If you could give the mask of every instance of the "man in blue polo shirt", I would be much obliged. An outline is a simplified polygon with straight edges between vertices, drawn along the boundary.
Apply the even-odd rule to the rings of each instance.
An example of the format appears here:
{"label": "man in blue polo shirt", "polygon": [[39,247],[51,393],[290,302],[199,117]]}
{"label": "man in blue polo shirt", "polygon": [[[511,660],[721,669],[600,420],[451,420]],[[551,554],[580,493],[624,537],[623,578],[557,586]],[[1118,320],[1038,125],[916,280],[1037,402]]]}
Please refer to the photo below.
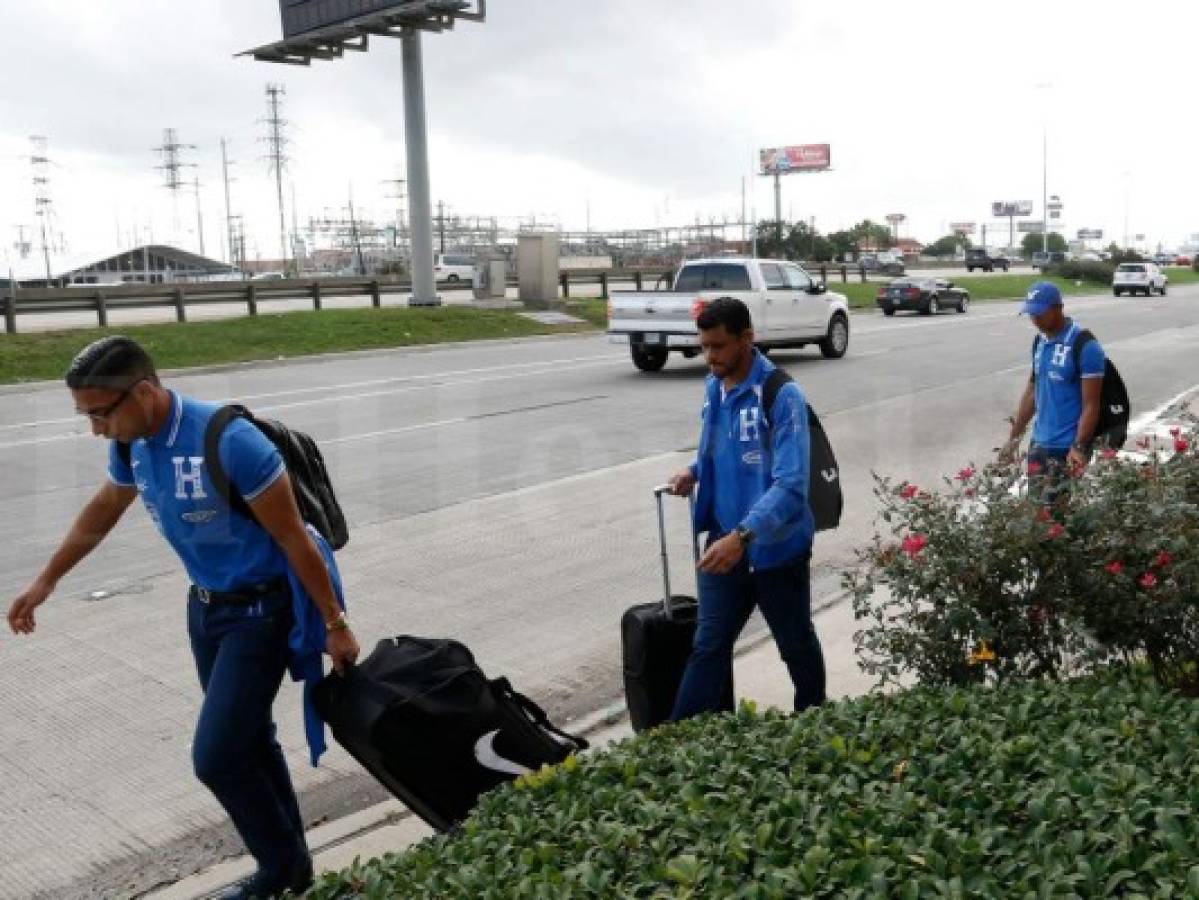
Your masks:
{"label": "man in blue polo shirt", "polygon": [[1092,441],[1100,412],[1100,401],[1106,356],[1098,340],[1089,340],[1083,345],[1079,360],[1074,359],[1074,341],[1080,330],[1076,322],[1064,315],[1062,294],[1052,282],[1041,281],[1031,285],[1020,313],[1029,315],[1039,332],[1032,351],[1032,371],[1011,424],[1009,439],[1003,450],[1002,458],[1013,458],[1029,422],[1035,419],[1028,457],[1031,485],[1052,483],[1066,474],[1078,474],[1088,463],[1092,449]]}
{"label": "man in blue polo shirt", "polygon": [[222,804],[259,867],[255,873],[220,896],[233,900],[303,891],[313,882],[313,870],[300,813],[282,750],[277,742],[271,708],[291,656],[289,637],[295,616],[288,575],[297,578],[326,624],[325,649],[339,671],[356,660],[360,648],[342,613],[323,556],[300,518],[286,467],[277,449],[252,423],[236,418],[223,430],[217,451],[232,486],[245,500],[253,517],[236,512],[215,490],[205,463],[205,430],[218,404],[201,402],[162,387],[150,356],[131,339],[112,335],[83,348],[65,375],[78,413],[88,418],[93,434],[109,439],[107,480],[82,510],[41,574],[11,605],[7,621],[14,634],[29,634],[36,628],[35,610],[49,597],[59,580],[103,540],[138,495],[162,535],[179,556],[192,582],[187,609],[189,639],[204,694],[192,748],[195,773]]}

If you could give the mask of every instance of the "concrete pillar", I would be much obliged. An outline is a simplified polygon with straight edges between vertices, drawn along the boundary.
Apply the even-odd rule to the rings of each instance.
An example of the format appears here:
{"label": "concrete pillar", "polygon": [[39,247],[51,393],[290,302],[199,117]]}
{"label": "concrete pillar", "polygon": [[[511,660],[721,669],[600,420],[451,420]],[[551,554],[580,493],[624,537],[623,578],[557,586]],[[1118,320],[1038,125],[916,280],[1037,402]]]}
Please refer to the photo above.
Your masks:
{"label": "concrete pillar", "polygon": [[401,36],[406,151],[411,243],[412,305],[439,305],[440,301],[436,294],[433,266],[432,224],[421,41],[420,30],[407,28]]}

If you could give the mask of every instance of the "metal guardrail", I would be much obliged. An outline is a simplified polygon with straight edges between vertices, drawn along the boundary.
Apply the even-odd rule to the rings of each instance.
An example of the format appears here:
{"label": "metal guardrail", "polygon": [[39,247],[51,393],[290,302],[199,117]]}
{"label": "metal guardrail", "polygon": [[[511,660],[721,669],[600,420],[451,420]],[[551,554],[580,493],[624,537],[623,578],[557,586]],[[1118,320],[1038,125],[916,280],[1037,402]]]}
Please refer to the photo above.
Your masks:
{"label": "metal guardrail", "polygon": [[[261,303],[309,298],[314,310],[320,310],[326,298],[370,295],[372,307],[380,307],[383,294],[411,293],[411,282],[393,277],[359,278],[336,278],[256,280],[233,282],[202,282],[79,286],[61,289],[6,289],[1,299],[6,334],[17,334],[17,316],[71,312],[94,312],[99,327],[107,327],[111,311],[151,308],[174,308],[177,322],[186,322],[188,306],[229,303],[245,304],[247,315],[257,315]],[[615,269],[573,269],[560,272],[559,285],[564,298],[570,298],[572,287],[598,283],[602,299],[609,299],[612,283],[632,283],[639,292],[648,285],[662,289],[664,278],[675,270],[667,266],[647,266]],[[828,284],[830,272],[846,284],[853,278],[865,283],[872,272],[856,264],[805,264],[807,270]],[[440,291],[471,290],[469,282],[438,282]],[[516,279],[508,278],[507,287],[517,286]]]}

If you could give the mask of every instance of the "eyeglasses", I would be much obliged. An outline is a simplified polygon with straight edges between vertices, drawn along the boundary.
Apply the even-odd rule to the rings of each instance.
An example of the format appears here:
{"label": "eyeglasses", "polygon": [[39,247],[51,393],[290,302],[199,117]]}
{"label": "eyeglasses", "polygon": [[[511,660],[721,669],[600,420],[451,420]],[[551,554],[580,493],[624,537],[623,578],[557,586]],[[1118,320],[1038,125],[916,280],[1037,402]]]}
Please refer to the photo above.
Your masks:
{"label": "eyeglasses", "polygon": [[136,380],[120,393],[116,400],[102,408],[82,411],[81,414],[93,421],[98,422],[104,421],[125,401],[135,387],[141,382],[146,380],[145,376]]}

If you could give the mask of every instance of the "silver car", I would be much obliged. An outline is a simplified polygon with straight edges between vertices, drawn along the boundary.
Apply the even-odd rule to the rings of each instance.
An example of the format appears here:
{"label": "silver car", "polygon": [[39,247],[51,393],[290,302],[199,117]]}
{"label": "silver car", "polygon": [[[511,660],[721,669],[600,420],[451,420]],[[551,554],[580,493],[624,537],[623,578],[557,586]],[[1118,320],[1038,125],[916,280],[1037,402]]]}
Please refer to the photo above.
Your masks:
{"label": "silver car", "polygon": [[1113,294],[1118,297],[1126,293],[1133,295],[1140,293],[1149,296],[1156,292],[1166,296],[1168,278],[1156,263],[1145,261],[1141,262],[1128,262],[1119,264],[1113,276]]}

